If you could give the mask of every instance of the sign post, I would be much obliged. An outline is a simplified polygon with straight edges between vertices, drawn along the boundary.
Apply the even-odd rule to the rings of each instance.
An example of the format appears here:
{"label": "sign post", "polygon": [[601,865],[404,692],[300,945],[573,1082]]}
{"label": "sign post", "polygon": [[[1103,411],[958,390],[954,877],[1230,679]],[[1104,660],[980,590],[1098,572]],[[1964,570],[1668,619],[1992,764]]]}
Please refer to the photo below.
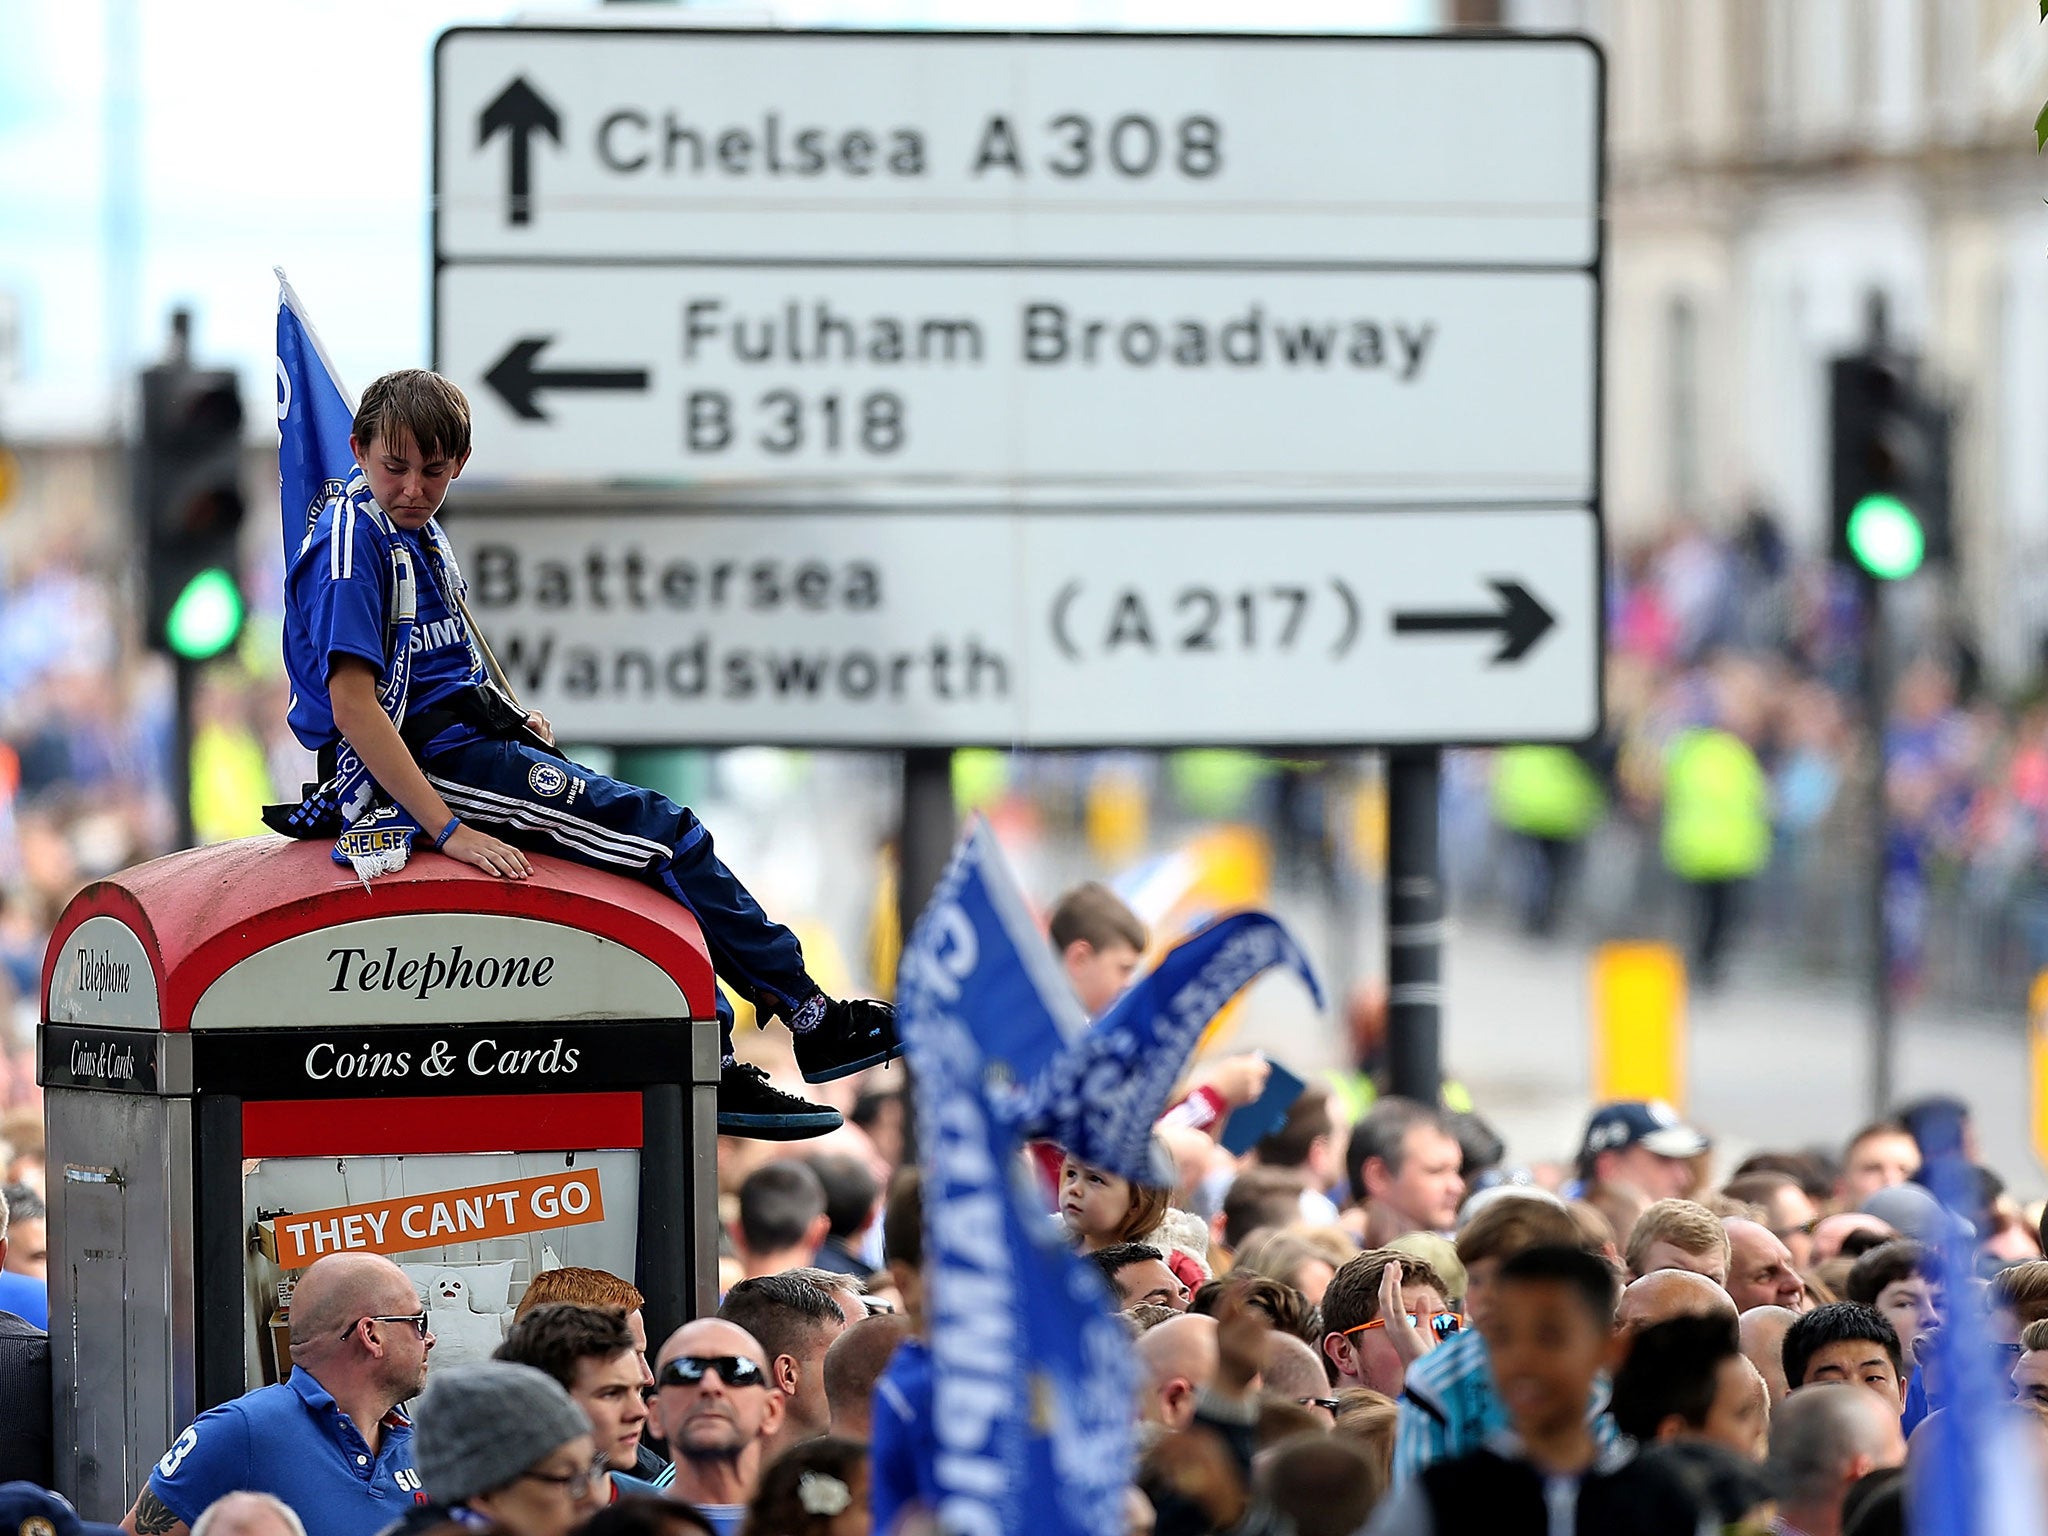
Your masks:
{"label": "sign post", "polygon": [[[565,736],[605,740],[892,747],[1438,746],[1584,739],[1599,729],[1602,629],[1599,446],[1603,61],[1583,37],[1022,35],[517,27],[450,30],[435,48],[434,361],[471,395],[482,452],[450,524],[508,671]],[[579,509],[573,518],[521,511],[542,485]]]}

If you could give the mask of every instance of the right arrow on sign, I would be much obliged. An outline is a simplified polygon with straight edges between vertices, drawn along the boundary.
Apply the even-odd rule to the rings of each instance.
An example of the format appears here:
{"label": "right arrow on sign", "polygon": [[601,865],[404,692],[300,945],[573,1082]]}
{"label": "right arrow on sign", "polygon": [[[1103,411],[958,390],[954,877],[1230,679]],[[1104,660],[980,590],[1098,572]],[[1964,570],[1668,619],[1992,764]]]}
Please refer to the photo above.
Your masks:
{"label": "right arrow on sign", "polygon": [[551,336],[520,338],[484,375],[484,380],[518,416],[530,420],[548,420],[535,398],[542,389],[589,391],[593,390],[646,391],[650,375],[644,368],[598,368],[542,370],[536,366],[540,353],[552,342]]}
{"label": "right arrow on sign", "polygon": [[552,105],[533,88],[524,76],[516,76],[479,116],[478,146],[486,145],[501,130],[509,135],[510,147],[506,217],[509,224],[524,225],[531,221],[531,141],[536,132],[544,133],[558,145],[562,142],[560,119]]}
{"label": "right arrow on sign", "polygon": [[1499,632],[1502,642],[1491,663],[1514,662],[1524,657],[1555,624],[1555,618],[1519,582],[1496,578],[1489,582],[1502,599],[1499,609],[1480,612],[1396,612],[1392,623],[1396,634],[1458,634]]}

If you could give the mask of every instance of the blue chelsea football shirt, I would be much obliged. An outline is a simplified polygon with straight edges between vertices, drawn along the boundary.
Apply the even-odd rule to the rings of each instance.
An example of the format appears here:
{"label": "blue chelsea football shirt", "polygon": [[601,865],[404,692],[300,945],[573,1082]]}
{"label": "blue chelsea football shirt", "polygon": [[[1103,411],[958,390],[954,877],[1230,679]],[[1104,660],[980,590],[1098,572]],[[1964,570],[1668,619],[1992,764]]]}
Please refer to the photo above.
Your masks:
{"label": "blue chelsea football shirt", "polygon": [[202,1413],[178,1438],[153,1469],[147,1486],[188,1527],[220,1496],[239,1489],[275,1495],[298,1514],[309,1536],[373,1536],[425,1500],[414,1461],[411,1424],[395,1413],[386,1420],[375,1454],[329,1393],[304,1369],[294,1369],[285,1383],[264,1387]]}
{"label": "blue chelsea football shirt", "polygon": [[427,552],[425,535],[391,527],[380,513],[334,501],[321,511],[309,538],[294,557],[287,575],[284,656],[293,692],[287,718],[301,745],[316,751],[338,741],[327,685],[335,656],[348,655],[368,660],[381,676],[385,668],[391,581],[390,547],[393,540],[408,547],[416,577],[417,599],[408,708],[414,710],[481,682],[482,674],[462,617],[440,585],[438,566]]}

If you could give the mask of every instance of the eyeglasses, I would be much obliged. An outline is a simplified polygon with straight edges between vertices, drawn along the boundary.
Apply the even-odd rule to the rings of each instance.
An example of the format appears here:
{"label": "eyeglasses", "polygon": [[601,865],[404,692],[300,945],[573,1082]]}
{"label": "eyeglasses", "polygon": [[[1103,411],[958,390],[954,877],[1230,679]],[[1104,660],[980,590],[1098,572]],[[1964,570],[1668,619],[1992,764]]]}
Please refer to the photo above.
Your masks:
{"label": "eyeglasses", "polygon": [[[1440,1340],[1462,1332],[1467,1320],[1464,1315],[1446,1311],[1433,1314],[1428,1318],[1428,1326]],[[1346,1336],[1364,1331],[1386,1327],[1386,1318],[1380,1317],[1344,1331]],[[1409,1326],[1418,1328],[1423,1326],[1423,1319],[1412,1313],[1406,1315]]]}
{"label": "eyeglasses", "polygon": [[563,1488],[572,1502],[580,1502],[589,1496],[594,1486],[601,1486],[601,1481],[609,1471],[608,1461],[601,1454],[584,1470],[566,1475],[552,1474],[535,1471],[523,1472],[513,1479],[537,1481]]}
{"label": "eyeglasses", "polygon": [[394,1324],[404,1323],[413,1325],[422,1339],[427,1336],[429,1315],[423,1308],[419,1313],[406,1315],[373,1315],[358,1319],[350,1324],[339,1336],[340,1341],[346,1341],[363,1322],[370,1322]]}
{"label": "eyeglasses", "polygon": [[1341,1401],[1333,1397],[1299,1397],[1294,1399],[1299,1405],[1307,1407],[1318,1407],[1334,1414],[1341,1408]]}
{"label": "eyeglasses", "polygon": [[661,1367],[657,1380],[660,1387],[678,1386],[692,1387],[701,1383],[707,1371],[715,1371],[727,1388],[766,1387],[767,1381],[765,1369],[752,1358],[735,1356],[685,1356],[674,1357]]}

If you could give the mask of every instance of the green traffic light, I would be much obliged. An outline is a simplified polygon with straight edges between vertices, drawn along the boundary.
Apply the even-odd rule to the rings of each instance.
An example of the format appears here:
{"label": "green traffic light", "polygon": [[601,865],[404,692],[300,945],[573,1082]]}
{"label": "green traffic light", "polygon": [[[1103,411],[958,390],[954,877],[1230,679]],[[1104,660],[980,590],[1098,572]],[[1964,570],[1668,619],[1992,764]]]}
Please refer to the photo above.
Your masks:
{"label": "green traffic light", "polygon": [[186,584],[169,611],[165,627],[165,640],[173,654],[188,661],[204,661],[220,654],[232,644],[240,631],[244,616],[243,598],[233,577],[226,571],[216,567],[201,571]]}
{"label": "green traffic light", "polygon": [[1900,498],[1887,494],[1869,494],[1857,502],[1849,516],[1846,528],[1847,544],[1865,571],[1879,580],[1897,580],[1911,575],[1920,568],[1925,554],[1925,535],[1918,514]]}

